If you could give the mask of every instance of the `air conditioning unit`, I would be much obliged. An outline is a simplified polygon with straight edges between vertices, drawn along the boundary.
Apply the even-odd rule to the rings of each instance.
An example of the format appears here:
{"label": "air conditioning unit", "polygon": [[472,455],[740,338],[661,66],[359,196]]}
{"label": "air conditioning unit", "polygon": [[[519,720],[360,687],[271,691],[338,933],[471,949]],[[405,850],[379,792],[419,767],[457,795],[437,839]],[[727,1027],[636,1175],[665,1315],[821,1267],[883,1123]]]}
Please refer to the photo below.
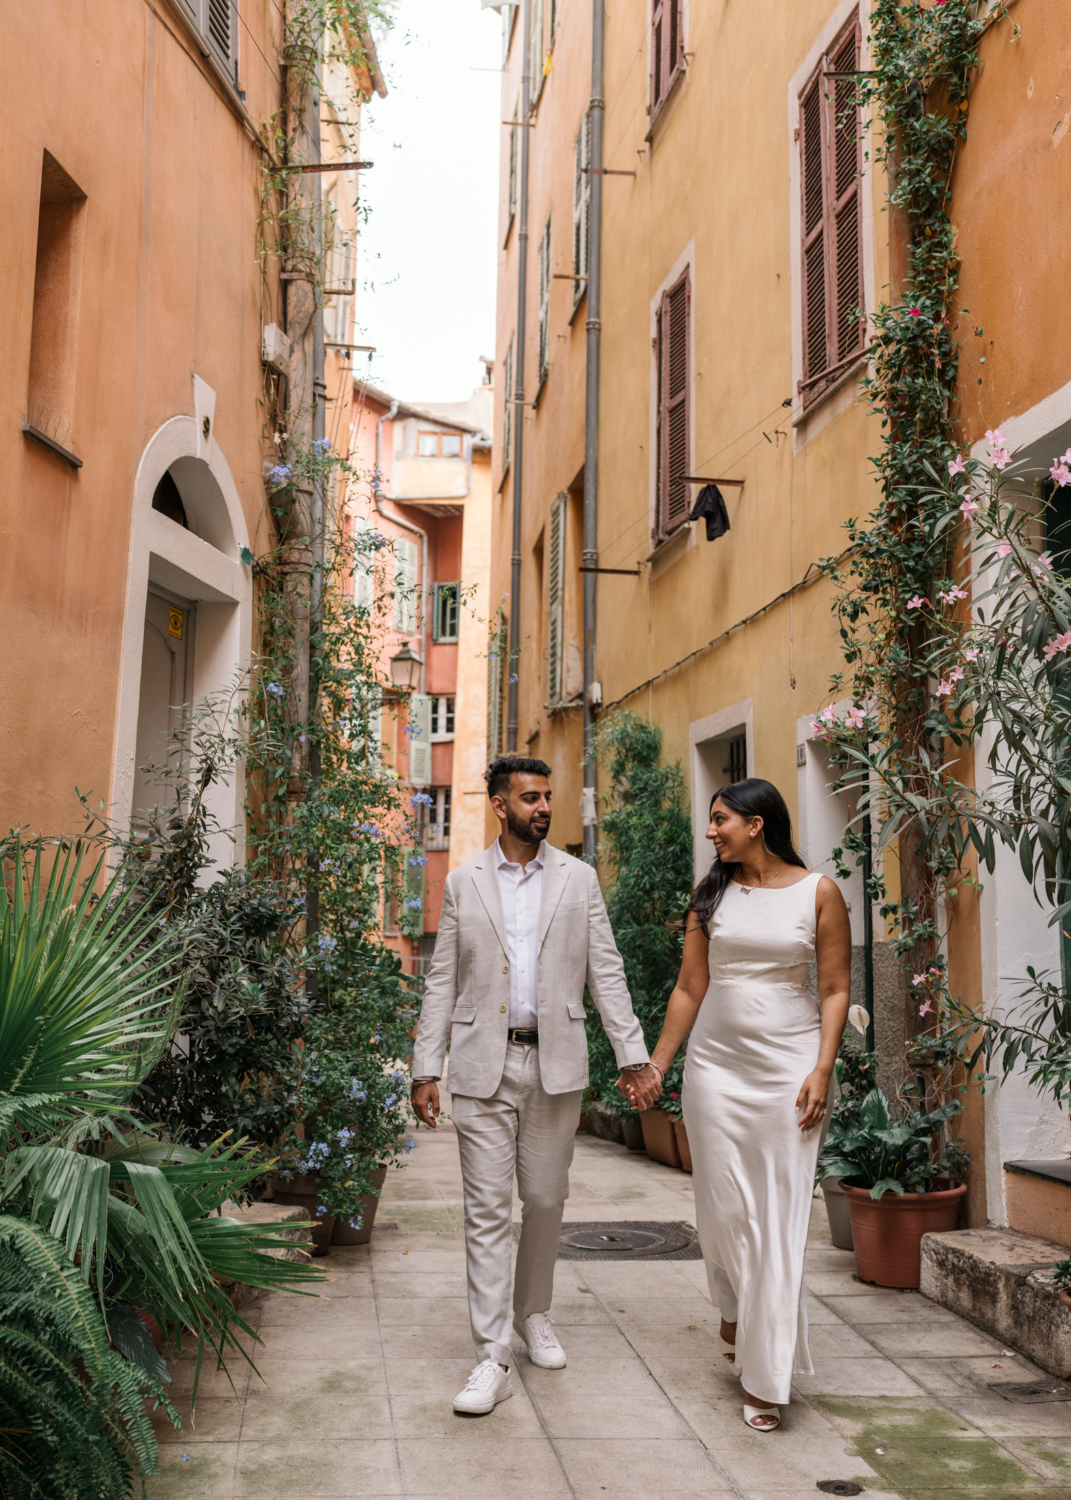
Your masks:
{"label": "air conditioning unit", "polygon": [[262,361],[283,375],[287,373],[290,350],[290,342],[287,336],[275,323],[264,326],[262,334]]}

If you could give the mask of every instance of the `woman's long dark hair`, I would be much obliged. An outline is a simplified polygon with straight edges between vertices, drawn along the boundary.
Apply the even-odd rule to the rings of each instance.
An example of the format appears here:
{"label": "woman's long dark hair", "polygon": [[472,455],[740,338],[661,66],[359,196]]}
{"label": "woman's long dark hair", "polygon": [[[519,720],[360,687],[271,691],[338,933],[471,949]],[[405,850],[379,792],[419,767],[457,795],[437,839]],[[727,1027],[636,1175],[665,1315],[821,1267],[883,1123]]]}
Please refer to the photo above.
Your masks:
{"label": "woman's long dark hair", "polygon": [[[710,809],[718,799],[745,819],[760,816],[763,820],[763,839],[767,852],[787,863],[802,868],[807,867],[793,845],[790,814],[782,795],[772,783],[760,778],[748,778],[721,788],[711,800]],[[695,913],[704,932],[709,936],[709,924],[720,902],[725,889],[741,867],[736,863],[723,864],[716,854],[710,870],[695,888],[689,910]]]}

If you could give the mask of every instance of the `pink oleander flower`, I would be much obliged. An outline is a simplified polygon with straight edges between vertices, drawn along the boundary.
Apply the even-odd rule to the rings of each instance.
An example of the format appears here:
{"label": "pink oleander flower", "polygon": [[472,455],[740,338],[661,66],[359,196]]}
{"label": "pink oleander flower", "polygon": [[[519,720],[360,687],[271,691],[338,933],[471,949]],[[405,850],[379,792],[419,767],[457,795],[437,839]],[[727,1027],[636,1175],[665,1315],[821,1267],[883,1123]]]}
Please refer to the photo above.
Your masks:
{"label": "pink oleander flower", "polygon": [[1011,543],[1006,542],[1001,542],[996,545],[995,550],[996,556],[1000,558],[1006,558],[1012,551]]}
{"label": "pink oleander flower", "polygon": [[992,447],[1003,447],[1006,441],[1005,436],[1000,428],[987,430],[985,434],[985,439]]}
{"label": "pink oleander flower", "polygon": [[962,665],[957,665],[949,675],[949,681],[954,683],[962,680],[965,674],[965,670]]}
{"label": "pink oleander flower", "polygon": [[914,988],[926,982],[927,977],[925,973],[917,973],[912,975],[912,984]]}
{"label": "pink oleander flower", "polygon": [[930,975],[938,976],[940,972],[936,966],[931,966],[928,971]]}
{"label": "pink oleander flower", "polygon": [[1066,652],[1071,645],[1071,631],[1067,631],[1056,636],[1047,643],[1043,653],[1046,660],[1051,661],[1058,654]]}
{"label": "pink oleander flower", "polygon": [[1050,473],[1050,477],[1058,486],[1063,487],[1071,483],[1071,471],[1065,459],[1054,460]]}
{"label": "pink oleander flower", "polygon": [[959,508],[962,514],[967,518],[980,510],[980,504],[969,495],[964,498]]}
{"label": "pink oleander flower", "polygon": [[994,450],[991,461],[994,467],[1000,470],[1004,469],[1010,461],[1010,454],[1005,448],[999,448]]}
{"label": "pink oleander flower", "polygon": [[968,597],[967,591],[954,585],[953,587],[937,596],[946,603],[953,603],[957,601]]}
{"label": "pink oleander flower", "polygon": [[908,309],[909,314],[913,319],[917,319],[922,316],[922,310],[917,307],[912,307]]}
{"label": "pink oleander flower", "polygon": [[949,680],[943,680],[938,683],[937,692],[937,696],[947,696],[952,694],[953,690],[953,683]]}
{"label": "pink oleander flower", "polygon": [[969,662],[973,663],[977,661],[979,652],[978,648],[969,648],[964,653],[965,659]]}
{"label": "pink oleander flower", "polygon": [[1040,573],[1042,568],[1052,571],[1053,565],[1051,554],[1047,553],[1041,553],[1038,557],[1034,566],[1034,571]]}
{"label": "pink oleander flower", "polygon": [[812,722],[811,729],[813,738],[823,741],[827,738],[827,726],[819,722]]}
{"label": "pink oleander flower", "polygon": [[957,456],[954,460],[948,461],[948,470],[950,477],[966,472],[966,464],[962,457]]}
{"label": "pink oleander flower", "polygon": [[924,607],[927,601],[922,595],[917,595],[907,602],[907,609],[915,609]]}
{"label": "pink oleander flower", "polygon": [[847,714],[845,722],[850,728],[858,728],[862,727],[865,721],[865,716],[863,710],[853,703]]}
{"label": "pink oleander flower", "polygon": [[932,1010],[932,1000],[928,995],[924,1003],[919,1009],[919,1016],[925,1016]]}

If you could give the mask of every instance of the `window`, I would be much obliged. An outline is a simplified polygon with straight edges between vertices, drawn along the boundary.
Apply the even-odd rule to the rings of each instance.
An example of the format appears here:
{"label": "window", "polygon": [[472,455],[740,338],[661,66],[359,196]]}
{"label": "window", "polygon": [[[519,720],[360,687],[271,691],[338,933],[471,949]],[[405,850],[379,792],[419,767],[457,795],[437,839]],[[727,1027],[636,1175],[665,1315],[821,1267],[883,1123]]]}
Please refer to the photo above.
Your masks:
{"label": "window", "polygon": [[487,759],[492,760],[502,753],[504,742],[508,648],[508,628],[504,612],[500,606],[489,632],[487,663]]}
{"label": "window", "polygon": [[728,764],[722,767],[723,774],[727,775],[730,784],[746,779],[747,775],[747,743],[746,734],[733,738],[727,742],[728,756]]}
{"label": "window", "polygon": [[396,539],[394,543],[395,563],[394,629],[408,633],[416,629],[417,607],[418,548],[416,542],[405,539]]}
{"label": "window", "polygon": [[418,435],[418,457],[462,457],[462,434],[428,431],[420,431]]}
{"label": "window", "polygon": [[431,780],[431,726],[432,698],[424,694],[414,694],[409,698],[408,715],[409,782],[416,786],[427,786]]}
{"label": "window", "polygon": [[583,114],[580,129],[574,142],[573,256],[573,276],[578,279],[573,281],[573,299],[574,309],[585,293],[588,268],[589,221],[591,178],[587,171],[591,157],[591,115],[590,108]]}
{"label": "window", "polygon": [[537,386],[541,386],[547,376],[549,368],[549,325],[551,270],[551,220],[549,216],[540,240],[538,269],[539,273],[538,292],[539,299],[538,318],[538,377]]}
{"label": "window", "polygon": [[424,839],[426,849],[430,851],[448,850],[450,842],[451,820],[451,788],[446,787],[432,789],[433,806],[427,810],[428,814]]}
{"label": "window", "polygon": [[653,0],[649,49],[650,63],[650,98],[648,112],[653,120],[668,97],[673,86],[684,67],[682,11],[683,0]]}
{"label": "window", "polygon": [[663,296],[657,319],[656,341],[658,405],[657,420],[657,519],[656,538],[667,536],[687,520],[689,511],[687,486],[683,480],[687,472],[689,448],[689,342],[690,282],[687,272]]}
{"label": "window", "polygon": [[504,361],[503,372],[504,406],[502,433],[502,461],[503,475],[508,469],[511,461],[514,393],[513,373],[514,345],[512,337]]}
{"label": "window", "polygon": [[433,612],[432,616],[433,640],[440,643],[456,643],[458,639],[459,625],[460,582],[452,583],[436,583],[433,587]]}
{"label": "window", "polygon": [[534,110],[540,98],[544,81],[544,0],[532,0],[531,9],[531,28],[529,40],[529,71],[530,75],[529,108]]}
{"label": "window", "polygon": [[455,734],[455,696],[435,696],[431,700],[430,736],[432,743],[451,741]]}
{"label": "window", "polygon": [[79,324],[79,314],[86,197],[50,153],[43,152],[34,282],[26,425],[32,438],[44,438],[68,451],[72,444]]}
{"label": "window", "polygon": [[374,587],[374,552],[371,545],[370,538],[374,531],[373,523],[363,516],[354,516],[353,521],[353,569],[354,603],[357,608],[370,611],[373,605]]}
{"label": "window", "polygon": [[548,705],[553,706],[562,703],[564,671],[564,608],[566,529],[568,506],[568,495],[561,491],[551,506],[549,539],[547,656]]}
{"label": "window", "polygon": [[175,0],[178,9],[204,42],[232,85],[237,89],[238,81],[238,25],[236,0]]}
{"label": "window", "polygon": [[[518,128],[515,122],[510,130],[509,141],[509,157],[508,194],[506,240],[508,241],[510,231],[516,213],[517,195],[518,137]],[[516,108],[513,115],[516,122]]]}
{"label": "window", "polygon": [[822,61],[801,96],[799,129],[802,201],[803,374],[799,387],[806,407],[864,352],[865,322],[859,314],[864,304],[860,175],[861,165],[861,114],[854,102],[855,87],[851,78],[826,78],[827,73],[848,74],[859,67],[860,38],[858,18],[854,19]]}

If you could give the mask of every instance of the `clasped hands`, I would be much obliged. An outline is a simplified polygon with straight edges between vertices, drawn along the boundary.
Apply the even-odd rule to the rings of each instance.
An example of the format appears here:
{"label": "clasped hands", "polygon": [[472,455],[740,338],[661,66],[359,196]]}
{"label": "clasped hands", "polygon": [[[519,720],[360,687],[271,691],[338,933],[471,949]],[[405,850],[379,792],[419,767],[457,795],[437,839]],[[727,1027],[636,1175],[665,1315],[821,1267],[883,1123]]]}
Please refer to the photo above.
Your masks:
{"label": "clasped hands", "polygon": [[662,1076],[658,1068],[647,1063],[643,1069],[622,1071],[616,1082],[616,1086],[625,1096],[634,1109],[642,1112],[651,1107],[662,1094]]}

